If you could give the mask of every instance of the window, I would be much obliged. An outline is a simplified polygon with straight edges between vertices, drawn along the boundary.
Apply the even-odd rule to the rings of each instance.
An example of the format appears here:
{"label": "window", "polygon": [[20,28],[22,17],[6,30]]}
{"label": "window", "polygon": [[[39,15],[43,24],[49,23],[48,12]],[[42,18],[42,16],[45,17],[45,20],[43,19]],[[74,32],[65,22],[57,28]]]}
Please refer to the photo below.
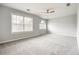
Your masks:
{"label": "window", "polygon": [[24,31],[32,31],[33,29],[33,22],[32,18],[24,17]]}
{"label": "window", "polygon": [[40,25],[40,27],[39,25],[40,29],[46,29],[46,24],[44,20],[41,20]]}
{"label": "window", "polygon": [[22,32],[23,30],[23,16],[17,16],[17,20],[16,18],[17,22],[17,25],[16,23],[17,28],[17,32]]}
{"label": "window", "polygon": [[32,31],[33,29],[31,28],[33,28],[32,24],[33,26],[33,19],[32,18],[20,16],[12,14],[12,32],[21,32],[28,31]]}

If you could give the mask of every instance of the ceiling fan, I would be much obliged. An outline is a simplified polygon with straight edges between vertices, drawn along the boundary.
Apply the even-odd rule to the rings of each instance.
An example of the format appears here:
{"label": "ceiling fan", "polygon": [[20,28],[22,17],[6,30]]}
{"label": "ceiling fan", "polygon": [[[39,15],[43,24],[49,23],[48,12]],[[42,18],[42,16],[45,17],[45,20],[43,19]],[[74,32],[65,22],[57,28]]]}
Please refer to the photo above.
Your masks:
{"label": "ceiling fan", "polygon": [[45,10],[45,12],[41,12],[41,13],[46,14],[51,14],[55,12],[55,10],[53,9],[49,9]]}

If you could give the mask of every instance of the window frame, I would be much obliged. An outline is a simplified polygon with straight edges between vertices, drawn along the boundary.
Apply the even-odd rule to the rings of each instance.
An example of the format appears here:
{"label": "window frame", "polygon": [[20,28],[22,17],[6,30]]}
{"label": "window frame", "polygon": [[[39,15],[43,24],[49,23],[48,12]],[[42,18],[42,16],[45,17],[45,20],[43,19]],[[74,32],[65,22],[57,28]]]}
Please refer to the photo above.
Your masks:
{"label": "window frame", "polygon": [[[25,16],[24,18],[26,17],[26,18],[30,18],[32,22],[31,25],[29,22],[28,26],[30,24],[32,29],[30,31],[33,31],[33,18],[31,17],[27,17]],[[30,32],[29,31],[25,31],[25,27],[24,28],[25,33],[26,32]],[[26,24],[24,23],[24,27]],[[25,23],[25,18],[24,20]]]}
{"label": "window frame", "polygon": [[[33,30],[33,19],[34,18],[30,17],[19,15],[12,13],[11,14],[11,32],[12,34],[21,33],[28,32],[32,32]],[[23,28],[22,31],[17,31],[19,30],[13,31],[13,24],[12,20],[13,22],[12,16],[15,15],[16,15],[16,21],[17,23],[17,16],[22,16],[23,17],[22,21],[23,19],[23,25],[22,23]],[[32,30],[30,31],[25,31],[24,28],[25,28],[24,25],[25,27],[24,21],[24,17],[29,18],[32,20],[32,25],[31,23]],[[20,24],[18,24],[16,23],[16,26]],[[16,28],[16,29],[17,29],[18,28]]]}
{"label": "window frame", "polygon": [[[46,30],[46,21],[45,20],[41,20],[39,24],[39,29],[42,30]],[[43,22],[45,23],[40,23]],[[42,27],[41,28],[41,26],[42,26]]]}

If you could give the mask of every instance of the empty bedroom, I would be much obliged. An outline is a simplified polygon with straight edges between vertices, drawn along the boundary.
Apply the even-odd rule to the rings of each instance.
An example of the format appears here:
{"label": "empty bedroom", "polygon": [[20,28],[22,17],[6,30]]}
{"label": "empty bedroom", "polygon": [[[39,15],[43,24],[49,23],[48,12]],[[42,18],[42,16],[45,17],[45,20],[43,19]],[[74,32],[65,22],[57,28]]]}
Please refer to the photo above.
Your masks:
{"label": "empty bedroom", "polygon": [[[79,19],[78,15],[79,17],[79,12],[78,10],[79,8],[77,3],[0,3],[0,55],[77,55],[79,54],[78,49],[79,51],[79,43],[77,39],[77,24],[79,24],[77,21]],[[79,26],[78,27],[79,29]]]}

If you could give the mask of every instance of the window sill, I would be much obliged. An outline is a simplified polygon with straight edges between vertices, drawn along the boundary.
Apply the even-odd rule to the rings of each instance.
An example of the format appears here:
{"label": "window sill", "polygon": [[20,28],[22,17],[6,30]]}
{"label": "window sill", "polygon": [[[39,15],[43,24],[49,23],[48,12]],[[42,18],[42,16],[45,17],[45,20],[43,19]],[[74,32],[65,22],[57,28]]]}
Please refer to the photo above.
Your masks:
{"label": "window sill", "polygon": [[32,33],[34,31],[26,31],[22,32],[14,32],[10,34],[19,34],[28,33]]}

